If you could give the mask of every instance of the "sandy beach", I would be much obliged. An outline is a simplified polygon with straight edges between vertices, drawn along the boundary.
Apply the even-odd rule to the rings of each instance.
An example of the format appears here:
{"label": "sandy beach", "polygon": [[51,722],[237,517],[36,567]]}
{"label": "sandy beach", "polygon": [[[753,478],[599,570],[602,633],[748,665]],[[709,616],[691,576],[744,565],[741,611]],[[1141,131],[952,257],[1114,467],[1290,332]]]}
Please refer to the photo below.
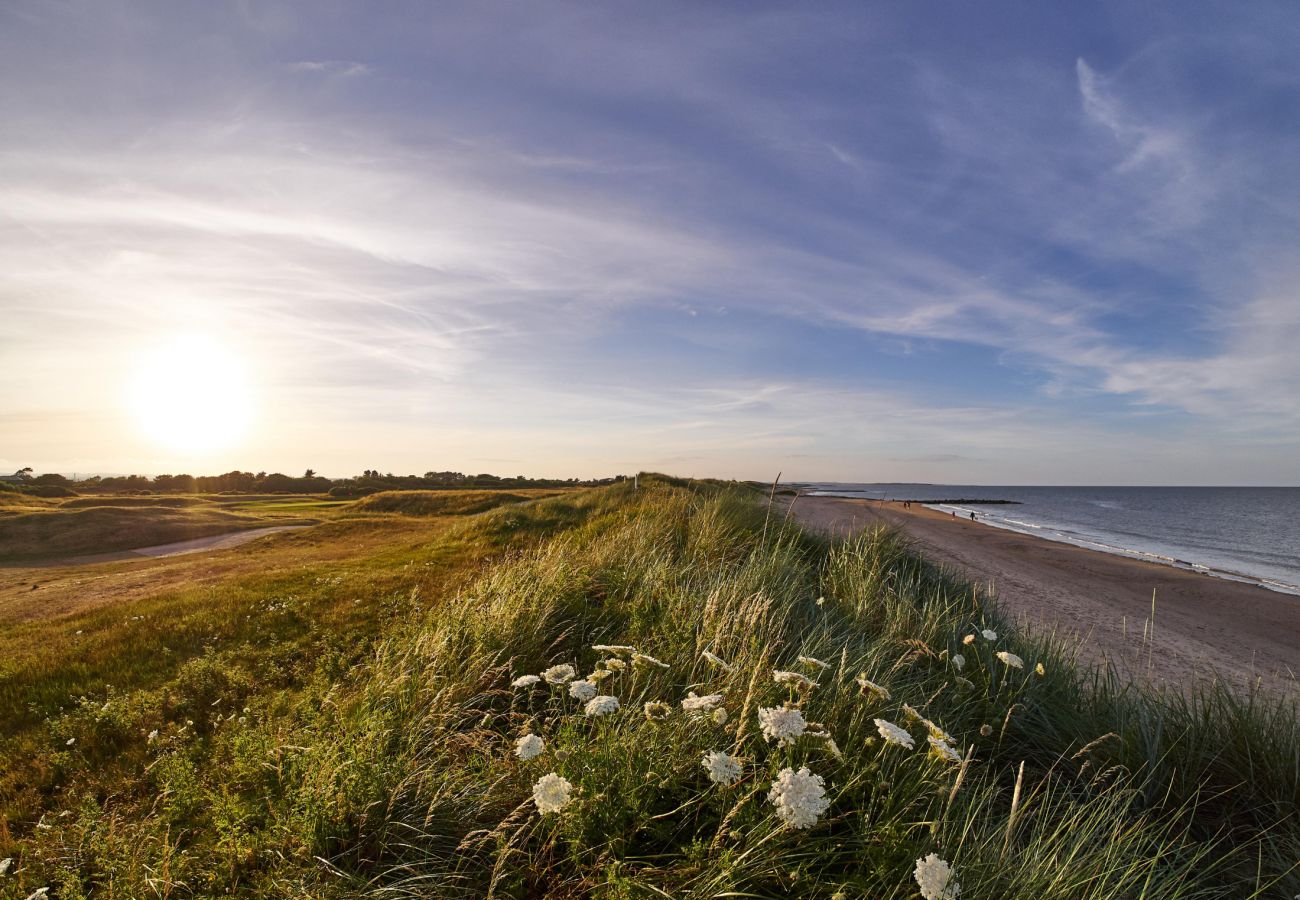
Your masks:
{"label": "sandy beach", "polygon": [[[1036,631],[1054,631],[1077,644],[1081,661],[1112,662],[1122,671],[1157,682],[1184,683],[1190,678],[1216,673],[1241,685],[1259,683],[1272,689],[1294,694],[1300,686],[1300,598],[1261,588],[1055,542],[961,519],[917,505],[905,510],[900,502],[800,496],[792,505],[791,515],[804,525],[834,534],[846,534],[883,524],[901,528],[926,558],[949,567],[986,587],[1008,615]],[[1156,597],[1154,638],[1144,643],[1144,631],[1151,616],[1153,590]]]}

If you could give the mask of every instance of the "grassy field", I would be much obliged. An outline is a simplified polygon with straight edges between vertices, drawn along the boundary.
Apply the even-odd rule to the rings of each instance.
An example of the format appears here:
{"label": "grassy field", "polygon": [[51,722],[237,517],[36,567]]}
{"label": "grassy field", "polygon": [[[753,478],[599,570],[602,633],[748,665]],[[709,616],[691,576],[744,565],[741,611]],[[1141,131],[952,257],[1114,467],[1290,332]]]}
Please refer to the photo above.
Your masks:
{"label": "grassy field", "polygon": [[[885,532],[831,545],[770,517],[760,494],[744,488],[643,478],[639,492],[625,484],[466,515],[349,515],[261,548],[255,564],[191,586],[184,580],[76,615],[12,626],[0,634],[0,858],[13,857],[0,896],[21,898],[46,885],[54,897],[714,897],[911,898],[943,896],[941,858],[969,898],[1290,898],[1300,891],[1300,742],[1294,706],[1211,687],[1158,696],[1073,667],[1062,647],[1011,632],[971,586],[934,569]],[[511,683],[559,664],[575,667],[615,711],[586,715],[584,686]],[[516,743],[528,733],[542,739],[539,755],[521,760]],[[914,876],[917,861],[932,855],[924,892]]]}

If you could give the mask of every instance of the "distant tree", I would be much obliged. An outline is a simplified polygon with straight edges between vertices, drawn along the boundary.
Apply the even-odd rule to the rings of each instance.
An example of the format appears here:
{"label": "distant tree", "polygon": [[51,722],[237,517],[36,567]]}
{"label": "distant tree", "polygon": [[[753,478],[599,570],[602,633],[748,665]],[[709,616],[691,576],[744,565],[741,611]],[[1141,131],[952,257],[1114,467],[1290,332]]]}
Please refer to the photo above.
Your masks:
{"label": "distant tree", "polygon": [[25,467],[18,470],[14,473],[16,477],[26,480],[31,479],[33,472],[32,467]]}
{"label": "distant tree", "polygon": [[315,470],[311,468],[307,468],[303,476],[304,478],[308,479],[315,478],[316,474]]}
{"label": "distant tree", "polygon": [[68,479],[63,475],[56,473],[46,473],[34,478],[35,484],[50,485],[68,485]]}

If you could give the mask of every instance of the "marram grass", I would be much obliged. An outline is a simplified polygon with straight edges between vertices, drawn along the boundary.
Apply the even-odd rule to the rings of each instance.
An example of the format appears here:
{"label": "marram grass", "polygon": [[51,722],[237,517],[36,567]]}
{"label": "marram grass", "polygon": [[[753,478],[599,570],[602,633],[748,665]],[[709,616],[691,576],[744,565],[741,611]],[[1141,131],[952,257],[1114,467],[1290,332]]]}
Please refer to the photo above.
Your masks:
{"label": "marram grass", "polygon": [[[508,533],[536,534],[426,602],[403,607],[347,671],[318,671],[292,689],[261,697],[254,682],[204,669],[188,676],[220,714],[165,720],[157,735],[80,730],[80,741],[114,740],[139,762],[118,791],[53,791],[41,827],[10,821],[20,856],[0,888],[15,897],[50,883],[56,896],[474,897],[1147,898],[1293,897],[1300,851],[1300,743],[1294,706],[1215,685],[1159,695],[1075,668],[1061,646],[1015,633],[969,586],[930,566],[887,531],[832,544],[801,533],[749,489],[642,478],[639,492],[627,485],[485,514],[444,537],[461,548]],[[912,741],[886,740],[877,719],[903,731]],[[57,719],[48,726],[51,743],[70,731]]]}

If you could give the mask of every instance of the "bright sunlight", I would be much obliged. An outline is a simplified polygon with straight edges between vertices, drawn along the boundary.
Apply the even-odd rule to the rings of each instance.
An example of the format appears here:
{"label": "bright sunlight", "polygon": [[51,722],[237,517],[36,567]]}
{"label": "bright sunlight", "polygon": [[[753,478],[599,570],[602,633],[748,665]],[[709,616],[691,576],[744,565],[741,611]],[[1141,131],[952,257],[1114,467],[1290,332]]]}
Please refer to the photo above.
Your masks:
{"label": "bright sunlight", "polygon": [[244,361],[225,344],[205,336],[184,336],[172,338],[144,356],[131,386],[130,401],[133,413],[142,430],[153,440],[174,450],[196,454],[227,448],[238,442],[246,430],[251,414],[251,393]]}

